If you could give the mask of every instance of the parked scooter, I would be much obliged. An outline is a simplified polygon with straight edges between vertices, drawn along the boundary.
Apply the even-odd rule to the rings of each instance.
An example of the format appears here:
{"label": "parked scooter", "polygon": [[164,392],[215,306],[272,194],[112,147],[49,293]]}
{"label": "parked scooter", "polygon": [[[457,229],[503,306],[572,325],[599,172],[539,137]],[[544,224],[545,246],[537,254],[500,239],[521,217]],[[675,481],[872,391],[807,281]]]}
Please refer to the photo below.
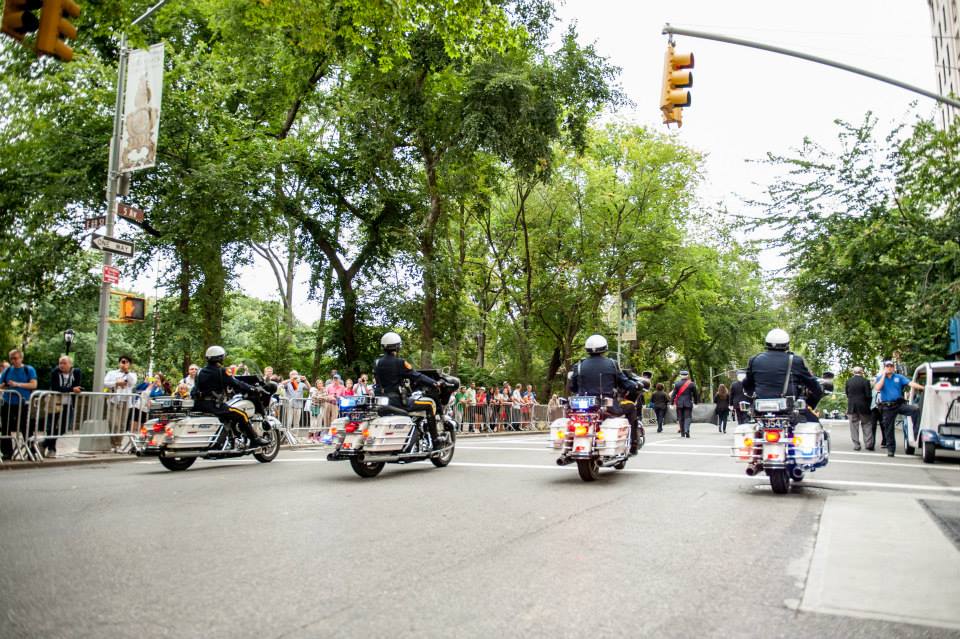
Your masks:
{"label": "parked scooter", "polygon": [[250,375],[237,378],[254,387],[249,393],[235,395],[226,402],[229,407],[245,411],[255,434],[269,440],[269,445],[259,448],[251,446],[245,435],[235,430],[232,425],[225,424],[213,415],[195,412],[193,399],[157,398],[152,400],[148,419],[141,428],[139,437],[133,438],[134,451],[137,456],[157,457],[163,466],[172,471],[186,470],[198,459],[224,459],[253,455],[258,462],[267,463],[276,458],[280,447],[280,422],[267,410],[278,387],[272,382],[266,382],[258,376]]}
{"label": "parked scooter", "polygon": [[754,422],[738,425],[735,430],[732,456],[747,464],[746,475],[751,476],[764,472],[769,476],[772,489],[776,494],[786,494],[789,490],[791,481],[803,481],[805,473],[826,466],[828,462],[830,443],[829,433],[825,432],[818,422],[800,422],[803,411],[807,408],[805,400],[791,397],[768,399],[755,399],[752,405],[748,402],[741,402],[741,411],[749,410]]}
{"label": "parked scooter", "polygon": [[600,467],[611,467],[620,470],[624,468],[628,459],[629,433],[630,429],[628,420],[624,417],[610,414],[609,410],[613,405],[613,399],[590,396],[575,396],[568,399],[564,417],[551,422],[550,435],[553,447],[562,451],[556,463],[561,466],[576,463],[581,480],[589,482],[598,479]]}
{"label": "parked scooter", "polygon": [[[346,413],[331,426],[328,437],[335,450],[327,455],[328,461],[349,461],[354,472],[361,477],[368,478],[377,476],[387,463],[403,464],[427,460],[437,467],[445,467],[451,462],[454,454],[456,433],[460,429],[449,407],[451,395],[460,385],[459,379],[436,370],[428,369],[419,372],[440,382],[440,388],[429,386],[418,388],[411,394],[406,409],[389,406],[387,397],[375,397],[371,403],[365,400],[347,408]],[[427,422],[428,412],[432,412],[437,422],[438,441],[434,442],[430,434]]]}

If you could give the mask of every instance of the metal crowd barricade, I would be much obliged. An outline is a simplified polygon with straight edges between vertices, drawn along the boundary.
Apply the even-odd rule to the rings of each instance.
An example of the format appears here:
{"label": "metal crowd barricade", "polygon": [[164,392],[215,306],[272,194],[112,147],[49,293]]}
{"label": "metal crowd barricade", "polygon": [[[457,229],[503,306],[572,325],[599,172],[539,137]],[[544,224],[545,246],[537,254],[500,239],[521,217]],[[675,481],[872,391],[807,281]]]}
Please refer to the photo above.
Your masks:
{"label": "metal crowd barricade", "polygon": [[552,409],[545,405],[533,404],[516,406],[511,403],[496,403],[474,405],[462,404],[455,407],[455,412],[461,425],[461,432],[492,432],[515,431],[530,431],[543,430],[547,428],[551,420],[562,415],[562,407],[556,415],[550,414]]}
{"label": "metal crowd barricade", "polygon": [[338,415],[337,405],[331,401],[325,401],[315,405],[310,398],[279,398],[275,405],[277,411],[275,415],[282,425],[284,440],[291,445],[302,445],[312,443],[321,443],[322,432],[329,427]]}
{"label": "metal crowd barricade", "polygon": [[37,391],[32,394],[30,401],[27,442],[32,458],[41,459],[40,445],[46,437],[79,439],[78,452],[125,452],[132,448],[132,439],[148,416],[148,406],[138,393],[101,393],[97,392],[61,393],[50,391]]}
{"label": "metal crowd barricade", "polygon": [[29,403],[17,389],[2,389],[0,393],[0,441],[3,457],[7,457],[11,460],[33,460],[37,459],[28,445],[29,423]]}

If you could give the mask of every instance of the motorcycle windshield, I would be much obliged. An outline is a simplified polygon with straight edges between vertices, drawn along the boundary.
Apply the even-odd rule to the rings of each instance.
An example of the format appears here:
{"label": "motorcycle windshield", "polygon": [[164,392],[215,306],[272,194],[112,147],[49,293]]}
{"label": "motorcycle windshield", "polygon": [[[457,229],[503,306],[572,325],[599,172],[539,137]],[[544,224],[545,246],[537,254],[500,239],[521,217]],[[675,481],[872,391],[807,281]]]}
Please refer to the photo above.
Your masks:
{"label": "motorcycle windshield", "polygon": [[251,385],[262,384],[263,380],[263,375],[262,371],[257,363],[247,359],[240,359],[240,360],[232,362],[225,367],[228,373],[234,376],[239,380]]}

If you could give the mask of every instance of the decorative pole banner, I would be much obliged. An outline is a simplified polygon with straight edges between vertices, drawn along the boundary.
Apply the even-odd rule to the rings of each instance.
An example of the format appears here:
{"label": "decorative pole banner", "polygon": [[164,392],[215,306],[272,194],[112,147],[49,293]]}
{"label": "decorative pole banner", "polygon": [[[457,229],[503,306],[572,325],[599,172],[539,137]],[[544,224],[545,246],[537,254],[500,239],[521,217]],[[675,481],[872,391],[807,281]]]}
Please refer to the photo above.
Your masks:
{"label": "decorative pole banner", "polygon": [[623,300],[620,322],[620,339],[624,341],[633,341],[637,340],[637,309],[635,300],[631,299]]}
{"label": "decorative pole banner", "polygon": [[119,172],[124,173],[155,166],[163,83],[164,44],[155,44],[147,50],[130,51],[128,61],[125,94],[125,103],[121,139]]}

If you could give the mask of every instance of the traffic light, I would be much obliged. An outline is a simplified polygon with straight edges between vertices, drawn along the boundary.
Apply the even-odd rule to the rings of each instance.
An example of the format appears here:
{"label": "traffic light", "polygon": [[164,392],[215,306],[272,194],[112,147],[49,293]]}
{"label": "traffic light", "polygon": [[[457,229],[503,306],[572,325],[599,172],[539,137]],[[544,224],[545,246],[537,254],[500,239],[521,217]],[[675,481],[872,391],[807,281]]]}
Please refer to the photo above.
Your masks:
{"label": "traffic light", "polygon": [[125,295],[121,298],[120,307],[120,321],[141,321],[145,320],[145,309],[146,311],[145,299],[141,297]]}
{"label": "traffic light", "polygon": [[663,82],[661,96],[660,106],[665,124],[675,123],[682,127],[682,108],[691,105],[691,92],[683,89],[693,86],[693,72],[685,70],[694,68],[694,53],[676,53],[673,44],[669,43],[664,58]]}
{"label": "traffic light", "polygon": [[3,9],[2,32],[20,41],[28,34],[37,30],[40,25],[40,20],[32,13],[43,6],[43,0],[5,0]]}
{"label": "traffic light", "polygon": [[73,49],[64,42],[65,38],[76,39],[78,33],[76,27],[67,18],[78,18],[82,9],[72,0],[42,0],[42,9],[36,43],[37,51],[43,53],[54,56],[65,62],[69,62],[73,57]]}

